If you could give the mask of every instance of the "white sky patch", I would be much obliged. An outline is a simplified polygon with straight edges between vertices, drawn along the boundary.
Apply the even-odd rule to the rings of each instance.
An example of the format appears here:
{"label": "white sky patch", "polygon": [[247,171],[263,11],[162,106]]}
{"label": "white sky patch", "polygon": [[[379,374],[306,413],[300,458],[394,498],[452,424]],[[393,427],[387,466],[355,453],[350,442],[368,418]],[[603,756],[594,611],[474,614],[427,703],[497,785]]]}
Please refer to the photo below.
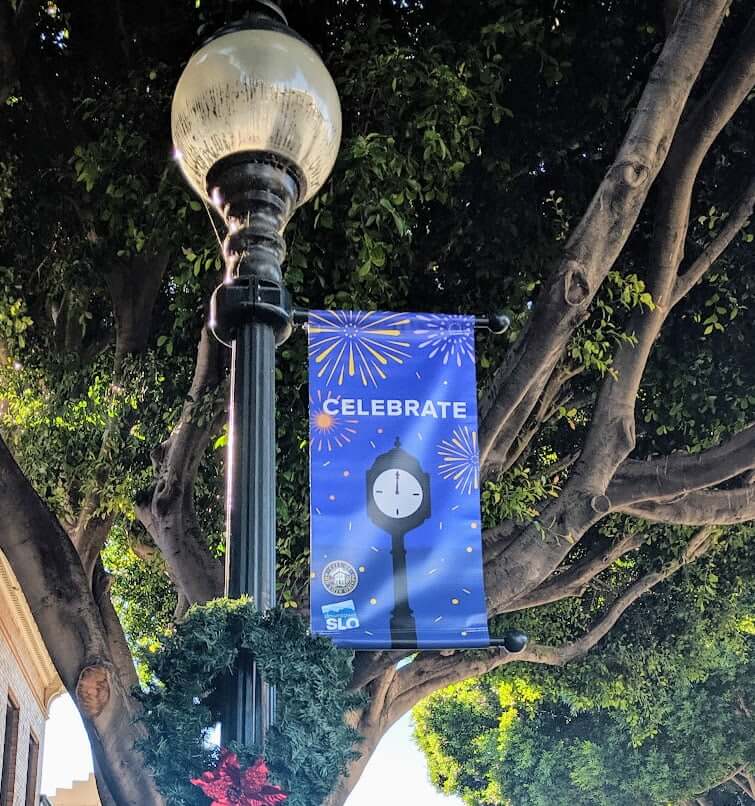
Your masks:
{"label": "white sky patch", "polygon": [[52,703],[45,733],[42,773],[41,792],[51,796],[58,788],[69,788],[75,780],[86,780],[93,769],[92,757],[87,735],[78,712],[70,696],[66,694],[59,697]]}
{"label": "white sky patch", "polygon": [[429,781],[425,758],[413,742],[411,718],[408,714],[403,717],[384,735],[358,783],[347,801],[345,806],[382,806],[396,802],[396,786],[399,781],[401,791],[400,806],[464,806],[459,798],[445,796],[435,791]]}

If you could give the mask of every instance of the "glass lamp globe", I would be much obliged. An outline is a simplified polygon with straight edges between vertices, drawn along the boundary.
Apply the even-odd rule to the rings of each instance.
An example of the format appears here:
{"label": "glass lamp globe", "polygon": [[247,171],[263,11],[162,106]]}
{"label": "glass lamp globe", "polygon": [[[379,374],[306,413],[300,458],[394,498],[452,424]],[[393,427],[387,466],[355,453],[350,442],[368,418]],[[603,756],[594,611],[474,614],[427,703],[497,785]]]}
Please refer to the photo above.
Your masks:
{"label": "glass lamp globe", "polygon": [[177,84],[171,110],[174,153],[188,182],[201,197],[212,204],[214,188],[207,187],[207,174],[218,161],[234,155],[247,154],[249,160],[277,158],[296,178],[299,191],[296,204],[300,205],[309,199],[321,188],[333,168],[341,140],[342,123],[340,101],[332,78],[316,51],[286,25],[282,12],[273,5],[264,3],[264,11],[220,30],[191,57]]}

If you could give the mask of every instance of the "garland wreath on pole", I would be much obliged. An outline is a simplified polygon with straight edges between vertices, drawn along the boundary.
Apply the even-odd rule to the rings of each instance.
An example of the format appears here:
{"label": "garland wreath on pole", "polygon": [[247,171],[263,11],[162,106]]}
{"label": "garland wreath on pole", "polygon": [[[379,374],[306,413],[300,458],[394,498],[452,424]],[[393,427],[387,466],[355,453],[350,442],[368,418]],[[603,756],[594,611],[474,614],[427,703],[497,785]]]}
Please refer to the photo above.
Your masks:
{"label": "garland wreath on pole", "polygon": [[[148,730],[148,738],[140,747],[169,806],[270,806],[280,802],[287,806],[319,806],[330,793],[349,762],[360,756],[352,749],[360,736],[344,722],[345,713],[364,704],[364,697],[347,689],[352,677],[353,653],[334,647],[328,639],[310,636],[303,619],[290,610],[278,609],[260,614],[247,599],[221,599],[190,609],[184,620],[141,656],[151,676],[148,688],[139,694],[144,707],[143,720]],[[212,747],[207,738],[219,719],[219,701],[215,691],[234,667],[240,653],[252,653],[266,681],[277,687],[278,707],[277,723],[270,729],[264,748],[233,743],[227,748]]]}

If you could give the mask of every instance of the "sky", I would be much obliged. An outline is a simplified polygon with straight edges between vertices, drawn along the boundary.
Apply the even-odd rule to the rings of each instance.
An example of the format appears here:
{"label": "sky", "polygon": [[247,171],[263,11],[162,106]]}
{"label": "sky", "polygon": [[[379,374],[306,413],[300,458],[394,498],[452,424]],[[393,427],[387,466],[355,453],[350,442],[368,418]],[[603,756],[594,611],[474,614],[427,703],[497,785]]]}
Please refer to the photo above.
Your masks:
{"label": "sky", "polygon": [[440,795],[429,783],[425,759],[411,737],[412,730],[411,717],[408,713],[385,734],[358,783],[347,802],[347,806],[384,806],[388,804],[410,804],[414,806],[464,806],[460,799]]}
{"label": "sky", "polygon": [[66,694],[55,699],[50,707],[49,718],[46,725],[43,755],[41,792],[48,795],[54,794],[56,788],[68,788],[74,780],[85,780],[93,769],[90,747],[82,722],[70,696]]}
{"label": "sky", "polygon": [[[387,803],[398,803],[397,792],[401,793],[400,802],[420,806],[463,806],[462,801],[438,794],[429,783],[424,757],[411,738],[412,727],[410,715],[406,715],[386,733],[369,763],[363,775],[347,802],[347,806],[383,806]],[[77,711],[70,697],[66,694],[56,699],[52,704],[46,730],[42,776],[42,792],[48,796],[54,794],[56,788],[68,788],[74,780],[85,780],[92,770],[92,760],[87,737]]]}

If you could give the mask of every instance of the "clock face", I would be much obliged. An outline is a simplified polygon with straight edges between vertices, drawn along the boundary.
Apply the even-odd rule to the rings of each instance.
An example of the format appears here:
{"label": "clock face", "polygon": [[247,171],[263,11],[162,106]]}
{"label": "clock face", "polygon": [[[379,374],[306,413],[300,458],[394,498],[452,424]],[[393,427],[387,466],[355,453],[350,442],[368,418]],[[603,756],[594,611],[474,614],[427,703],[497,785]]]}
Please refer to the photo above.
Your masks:
{"label": "clock face", "polygon": [[423,500],[423,489],[416,477],[405,470],[392,468],[384,471],[378,475],[373,484],[372,495],[376,506],[382,513],[391,518],[400,519],[408,517],[415,513],[421,505]]}

